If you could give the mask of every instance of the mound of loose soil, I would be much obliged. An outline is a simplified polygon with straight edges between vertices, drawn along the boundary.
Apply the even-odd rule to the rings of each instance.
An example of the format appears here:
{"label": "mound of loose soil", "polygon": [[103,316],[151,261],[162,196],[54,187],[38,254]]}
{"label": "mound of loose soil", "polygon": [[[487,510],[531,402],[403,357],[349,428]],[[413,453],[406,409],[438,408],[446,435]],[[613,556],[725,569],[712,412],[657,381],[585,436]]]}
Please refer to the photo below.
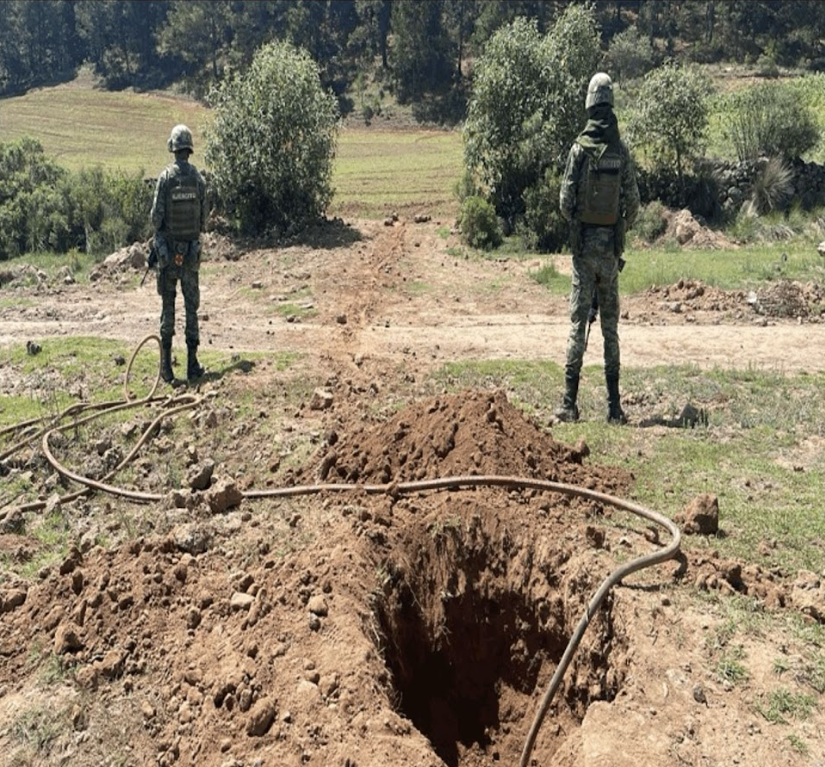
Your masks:
{"label": "mound of loose soil", "polygon": [[666,215],[666,232],[662,235],[664,239],[674,240],[684,247],[710,249],[735,249],[739,247],[723,233],[716,231],[704,226],[696,220],[689,210],[685,209],[677,211],[669,211]]}
{"label": "mound of loose soil", "polygon": [[297,482],[313,480],[376,483],[380,484],[461,475],[498,475],[537,478],[573,484],[596,483],[608,493],[628,487],[630,477],[620,470],[583,466],[582,461],[590,452],[584,442],[573,448],[559,443],[510,403],[502,390],[492,393],[468,390],[461,394],[445,396],[414,404],[385,423],[377,426],[360,426],[343,434],[331,429],[310,476],[305,470],[295,475]]}
{"label": "mound of loose soil", "polygon": [[672,285],[660,286],[654,286],[646,290],[644,294],[646,299],[652,302],[659,302],[660,306],[671,312],[680,313],[691,311],[716,312],[729,312],[743,309],[745,305],[746,294],[741,291],[726,291],[706,284],[698,280],[689,280],[681,279]]}

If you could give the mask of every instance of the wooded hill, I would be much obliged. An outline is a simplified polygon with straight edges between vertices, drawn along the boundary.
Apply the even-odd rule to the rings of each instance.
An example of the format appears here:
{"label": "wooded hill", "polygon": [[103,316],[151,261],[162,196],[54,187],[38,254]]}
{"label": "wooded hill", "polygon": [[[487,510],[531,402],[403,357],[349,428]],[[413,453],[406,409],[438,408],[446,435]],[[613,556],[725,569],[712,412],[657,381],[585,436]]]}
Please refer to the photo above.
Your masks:
{"label": "wooded hill", "polygon": [[[4,0],[0,5],[0,95],[20,94],[33,87],[71,80],[82,63],[91,64],[107,88],[164,88],[175,85],[200,98],[230,70],[244,69],[262,43],[282,39],[306,49],[320,66],[324,85],[336,92],[343,115],[354,109],[367,113],[380,107],[379,98],[388,92],[401,103],[412,104],[419,119],[461,121],[473,73],[472,62],[496,30],[519,16],[535,19],[540,32],[550,28],[571,0],[275,0],[250,2],[242,0]],[[606,66],[615,77],[633,78],[671,57],[704,63],[726,61],[756,65],[765,70],[782,66],[815,71],[825,69],[825,3],[802,0],[771,1],[735,0],[622,0],[592,3],[600,29]]]}

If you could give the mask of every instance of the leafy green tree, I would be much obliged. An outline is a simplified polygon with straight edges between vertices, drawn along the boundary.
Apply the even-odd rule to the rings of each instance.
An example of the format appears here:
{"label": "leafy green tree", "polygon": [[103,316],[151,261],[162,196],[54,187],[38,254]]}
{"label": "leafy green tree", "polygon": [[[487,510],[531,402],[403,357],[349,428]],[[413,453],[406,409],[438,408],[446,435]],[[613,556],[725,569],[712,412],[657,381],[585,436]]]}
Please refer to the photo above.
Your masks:
{"label": "leafy green tree", "polygon": [[600,60],[599,38],[591,7],[575,4],[568,7],[547,35],[540,35],[535,21],[517,19],[510,25],[502,28],[490,39],[477,63],[474,86],[464,130],[465,165],[478,179],[493,203],[497,212],[512,229],[523,214],[525,193],[536,185],[545,183],[546,170],[560,168],[575,137],[583,124],[586,87]]}
{"label": "leafy green tree", "polygon": [[347,55],[349,40],[359,24],[354,0],[303,0],[291,3],[286,13],[286,39],[296,47],[306,50],[318,66],[321,80],[324,87],[332,89],[339,97],[343,95],[354,74],[355,64]]}
{"label": "leafy green tree", "polygon": [[710,83],[698,69],[670,63],[649,72],[644,78],[634,101],[635,109],[628,115],[627,138],[634,149],[643,152],[657,168],[675,172],[679,181],[683,183],[686,164],[691,159],[699,156],[704,148],[708,125]]}
{"label": "leafy green tree", "polygon": [[207,90],[209,82],[217,82],[222,76],[225,59],[228,53],[231,36],[230,28],[231,2],[227,0],[217,0],[213,2],[198,1],[173,3],[165,23],[157,34],[157,50],[161,55],[180,60],[185,67],[187,81],[197,94]]}
{"label": "leafy green tree", "polygon": [[56,0],[43,0],[39,2],[26,2],[22,0],[8,0],[0,4],[0,28],[3,32],[0,36],[0,92],[12,92],[51,81],[58,77],[69,78],[83,59],[82,45],[75,28],[75,17],[73,4]]}
{"label": "leafy green tree", "polygon": [[381,59],[381,67],[386,70],[389,66],[388,57],[388,39],[391,27],[392,0],[356,0],[356,9],[359,19],[357,40],[363,40],[364,49],[369,56],[379,55]]}
{"label": "leafy green tree", "polygon": [[67,212],[62,198],[56,191],[67,173],[46,156],[40,142],[27,136],[17,141],[0,144],[0,176],[3,180],[0,190],[0,260],[7,260],[28,251],[46,248],[54,244],[53,240],[68,229]]}
{"label": "leafy green tree", "polygon": [[322,89],[318,68],[306,52],[285,43],[271,43],[259,49],[247,73],[231,75],[211,93],[210,101],[215,111],[215,118],[206,135],[206,160],[211,169],[213,184],[221,201],[243,231],[260,234],[271,227],[281,232],[292,233],[322,216],[332,197],[331,176],[337,136],[338,115],[335,97]]}
{"label": "leafy green tree", "polygon": [[631,80],[642,76],[655,66],[655,52],[648,38],[640,34],[636,27],[628,27],[626,30],[616,35],[611,41],[605,61],[606,68],[615,80]]}
{"label": "leafy green tree", "polygon": [[820,138],[820,129],[813,111],[805,104],[797,91],[781,83],[768,82],[757,85],[733,94],[729,97],[731,108],[727,124],[726,135],[733,145],[740,160],[753,160],[760,156],[788,159],[796,159],[815,147]]}
{"label": "leafy green tree", "polygon": [[80,0],[74,4],[78,33],[85,44],[89,60],[111,87],[126,87],[139,79],[142,68],[153,62],[153,36],[155,28],[166,12],[166,5],[149,0],[145,2],[108,0]]}
{"label": "leafy green tree", "polygon": [[420,100],[429,94],[442,92],[449,89],[453,74],[450,51],[450,41],[442,20],[443,0],[432,2],[398,2],[393,4],[391,20],[394,40],[391,55],[397,90],[397,97],[401,103]]}

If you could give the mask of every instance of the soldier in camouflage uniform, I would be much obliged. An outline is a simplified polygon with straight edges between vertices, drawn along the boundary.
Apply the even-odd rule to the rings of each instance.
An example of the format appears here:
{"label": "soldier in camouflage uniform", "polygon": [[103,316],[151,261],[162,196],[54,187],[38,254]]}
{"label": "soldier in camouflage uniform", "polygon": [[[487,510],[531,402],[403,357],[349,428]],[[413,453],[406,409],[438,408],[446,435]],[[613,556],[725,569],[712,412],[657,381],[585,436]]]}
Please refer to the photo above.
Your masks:
{"label": "soldier in camouflage uniform", "polygon": [[555,414],[559,420],[567,422],[579,420],[577,398],[590,310],[595,295],[601,315],[601,326],[604,342],[605,375],[608,395],[608,422],[624,424],[628,421],[621,407],[619,388],[620,356],[618,332],[619,307],[618,276],[621,267],[625,233],[635,220],[639,206],[639,193],[632,159],[627,148],[620,138],[613,103],[612,83],[608,75],[598,72],[590,81],[585,104],[588,122],[570,150],[560,192],[561,213],[570,224],[572,259],[572,286],[570,302],[571,326],[568,342],[565,375],[565,393],[562,405]]}
{"label": "soldier in camouflage uniform", "polygon": [[162,300],[162,310],[160,322],[161,351],[161,376],[166,383],[174,380],[171,351],[175,325],[176,285],[180,281],[185,310],[185,336],[188,353],[187,366],[187,380],[192,381],[203,376],[204,370],[196,358],[199,341],[198,310],[200,301],[199,274],[201,251],[200,237],[208,214],[205,183],[201,175],[188,161],[193,149],[192,133],[185,125],[178,125],[173,128],[167,144],[169,151],[174,153],[175,161],[163,170],[157,182],[151,214],[152,223],[155,230],[154,244],[158,259],[157,288]]}

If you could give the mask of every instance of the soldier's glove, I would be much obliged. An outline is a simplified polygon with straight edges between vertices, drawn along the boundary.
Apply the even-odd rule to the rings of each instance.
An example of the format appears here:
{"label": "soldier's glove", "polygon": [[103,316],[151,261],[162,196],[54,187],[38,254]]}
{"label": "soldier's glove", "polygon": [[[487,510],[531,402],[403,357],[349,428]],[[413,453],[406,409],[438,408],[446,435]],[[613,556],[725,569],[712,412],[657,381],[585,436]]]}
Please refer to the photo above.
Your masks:
{"label": "soldier's glove", "polygon": [[158,261],[158,252],[156,247],[154,241],[150,247],[149,257],[147,263],[148,269],[153,269],[157,267]]}

